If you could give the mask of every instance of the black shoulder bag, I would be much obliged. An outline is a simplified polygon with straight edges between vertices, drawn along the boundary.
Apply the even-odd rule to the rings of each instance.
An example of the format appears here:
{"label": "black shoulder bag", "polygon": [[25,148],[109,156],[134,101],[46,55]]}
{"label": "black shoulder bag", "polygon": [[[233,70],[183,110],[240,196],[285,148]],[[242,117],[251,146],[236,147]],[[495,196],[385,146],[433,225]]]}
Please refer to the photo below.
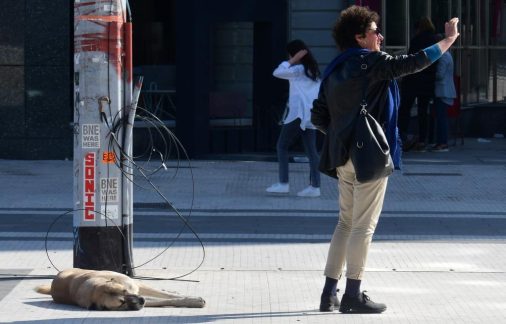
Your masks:
{"label": "black shoulder bag", "polygon": [[[356,173],[356,179],[360,182],[368,182],[377,180],[388,176],[393,173],[394,166],[391,158],[389,145],[381,125],[377,122],[367,109],[366,91],[367,89],[367,76],[364,74],[364,82],[361,108],[356,120],[353,138],[350,150],[351,159]],[[367,66],[364,62],[361,67],[363,70],[367,70]]]}

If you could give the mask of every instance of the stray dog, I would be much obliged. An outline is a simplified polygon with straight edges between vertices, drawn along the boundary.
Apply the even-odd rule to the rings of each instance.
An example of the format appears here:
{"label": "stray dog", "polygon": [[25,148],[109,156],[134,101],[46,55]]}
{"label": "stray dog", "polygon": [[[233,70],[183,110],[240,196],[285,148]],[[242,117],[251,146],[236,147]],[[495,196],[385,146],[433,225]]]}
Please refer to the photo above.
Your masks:
{"label": "stray dog", "polygon": [[170,293],[152,288],[123,274],[111,271],[104,271],[88,270],[76,268],[72,268],[59,272],[50,285],[42,285],[35,288],[36,292],[43,294],[51,295],[55,303],[76,305],[89,310],[139,310],[145,307],[160,307],[169,306],[180,307],[201,308],[205,306],[205,300],[199,297],[192,297],[179,295],[175,293]]}

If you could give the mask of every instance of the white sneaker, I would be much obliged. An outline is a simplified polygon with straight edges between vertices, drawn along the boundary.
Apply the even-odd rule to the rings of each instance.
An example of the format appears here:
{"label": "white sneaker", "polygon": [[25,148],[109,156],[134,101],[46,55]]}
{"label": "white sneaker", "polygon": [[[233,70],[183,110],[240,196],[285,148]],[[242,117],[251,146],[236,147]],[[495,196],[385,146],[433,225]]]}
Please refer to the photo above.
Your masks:
{"label": "white sneaker", "polygon": [[320,188],[315,187],[311,186],[308,186],[308,187],[301,191],[297,193],[297,196],[302,197],[318,197],[321,195]]}
{"label": "white sneaker", "polygon": [[275,183],[266,189],[266,192],[273,193],[289,193],[289,184],[287,183]]}

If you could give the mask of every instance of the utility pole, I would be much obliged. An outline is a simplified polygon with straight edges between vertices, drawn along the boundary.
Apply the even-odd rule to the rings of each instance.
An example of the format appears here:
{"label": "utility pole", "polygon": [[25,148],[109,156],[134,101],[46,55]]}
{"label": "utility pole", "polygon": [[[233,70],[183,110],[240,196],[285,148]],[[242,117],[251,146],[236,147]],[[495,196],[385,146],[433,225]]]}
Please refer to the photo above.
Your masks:
{"label": "utility pole", "polygon": [[[132,62],[131,23],[127,22],[127,0],[90,1],[75,0],[74,5],[74,207],[74,267],[102,270],[110,270],[133,275],[132,244],[133,207],[132,186],[132,166],[126,156],[131,156],[131,145],[132,127],[137,99],[132,99]],[[137,84],[135,94],[139,94],[141,85]],[[132,122],[127,126],[127,119]]]}

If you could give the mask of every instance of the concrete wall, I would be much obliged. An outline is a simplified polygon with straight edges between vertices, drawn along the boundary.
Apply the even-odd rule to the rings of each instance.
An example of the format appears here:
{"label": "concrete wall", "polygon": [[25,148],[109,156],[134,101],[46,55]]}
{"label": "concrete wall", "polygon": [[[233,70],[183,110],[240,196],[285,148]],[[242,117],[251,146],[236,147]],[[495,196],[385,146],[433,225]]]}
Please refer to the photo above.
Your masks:
{"label": "concrete wall", "polygon": [[310,1],[304,0],[290,0],[289,5],[289,39],[301,39],[309,46],[320,66],[321,72],[337,54],[337,49],[331,34],[331,30],[341,10],[345,9],[348,5],[348,1],[322,0],[314,0]]}

